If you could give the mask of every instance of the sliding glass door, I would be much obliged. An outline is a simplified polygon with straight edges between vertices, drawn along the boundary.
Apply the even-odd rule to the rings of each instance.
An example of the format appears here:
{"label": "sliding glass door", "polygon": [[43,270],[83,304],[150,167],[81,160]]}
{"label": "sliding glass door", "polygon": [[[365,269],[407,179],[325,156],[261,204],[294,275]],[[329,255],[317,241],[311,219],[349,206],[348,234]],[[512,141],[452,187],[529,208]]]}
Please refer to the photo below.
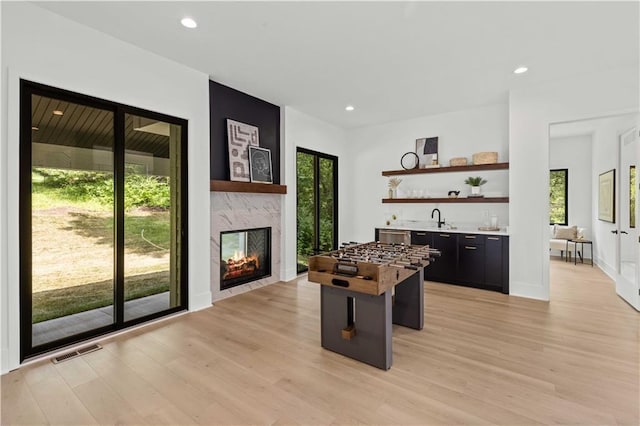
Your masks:
{"label": "sliding glass door", "polygon": [[186,122],[180,120],[24,81],[21,88],[21,178],[20,182],[21,238],[21,358],[26,357],[186,308],[185,252],[184,247],[186,182],[183,176],[186,144]]}
{"label": "sliding glass door", "polygon": [[179,232],[181,228],[180,202],[181,196],[180,174],[181,126],[136,115],[125,114],[124,197],[124,315],[125,321],[180,306],[180,280],[181,240]]}
{"label": "sliding glass door", "polygon": [[308,257],[322,252],[326,252],[337,248],[338,210],[337,186],[338,178],[338,157],[301,148],[297,148],[297,167],[297,273],[308,271]]}

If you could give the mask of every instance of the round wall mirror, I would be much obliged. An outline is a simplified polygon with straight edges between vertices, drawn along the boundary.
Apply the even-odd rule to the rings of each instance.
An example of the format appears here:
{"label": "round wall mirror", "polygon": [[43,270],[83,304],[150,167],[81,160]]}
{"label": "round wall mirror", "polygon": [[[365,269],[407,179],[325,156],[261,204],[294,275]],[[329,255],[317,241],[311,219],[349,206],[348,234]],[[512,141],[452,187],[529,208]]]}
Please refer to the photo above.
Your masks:
{"label": "round wall mirror", "polygon": [[402,156],[401,161],[401,166],[406,170],[418,168],[419,163],[419,159],[418,155],[414,152],[407,152]]}

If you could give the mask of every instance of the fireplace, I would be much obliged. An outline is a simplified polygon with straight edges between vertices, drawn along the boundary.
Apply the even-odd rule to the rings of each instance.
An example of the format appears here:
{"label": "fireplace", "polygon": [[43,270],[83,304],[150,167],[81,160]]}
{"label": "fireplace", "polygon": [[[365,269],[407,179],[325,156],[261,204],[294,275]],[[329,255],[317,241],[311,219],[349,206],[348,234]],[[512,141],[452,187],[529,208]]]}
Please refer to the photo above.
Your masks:
{"label": "fireplace", "polygon": [[220,289],[222,290],[267,277],[271,276],[271,227],[220,232],[220,266],[221,282]]}

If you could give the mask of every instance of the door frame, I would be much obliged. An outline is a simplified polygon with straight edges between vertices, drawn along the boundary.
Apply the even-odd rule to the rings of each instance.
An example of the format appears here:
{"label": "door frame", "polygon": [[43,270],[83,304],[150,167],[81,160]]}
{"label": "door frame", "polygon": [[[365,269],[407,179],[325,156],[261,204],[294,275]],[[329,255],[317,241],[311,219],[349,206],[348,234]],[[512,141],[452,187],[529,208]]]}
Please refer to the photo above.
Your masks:
{"label": "door frame", "polygon": [[[334,197],[333,214],[334,219],[333,228],[333,250],[337,249],[338,243],[338,164],[339,158],[336,156],[300,147],[296,147],[296,182],[297,180],[297,154],[302,153],[314,156],[314,177],[319,176],[319,158],[332,160],[334,165],[332,178],[333,178]],[[314,222],[316,239],[313,243],[313,250],[318,251],[317,239],[319,240],[320,225],[318,208],[320,200],[320,196],[319,191],[314,191],[314,204],[316,208],[314,212]],[[296,241],[295,262],[297,275],[306,271],[298,272],[298,263],[297,258],[298,254],[297,241],[297,224],[296,227]],[[297,191],[296,193],[296,219],[297,217]]]}
{"label": "door frame", "polygon": [[[188,121],[183,119],[90,96],[26,80],[21,78],[19,84],[20,89],[19,160],[19,277],[20,347],[20,361],[60,348],[102,335],[134,326],[141,323],[188,309],[188,163],[187,159],[188,135]],[[114,178],[114,324],[70,336],[32,348],[32,289],[31,262],[32,250],[31,169],[32,148],[31,133],[32,114],[31,109],[31,97],[34,94],[45,96],[86,106],[112,111],[114,115],[114,144],[113,148]],[[180,178],[181,202],[181,237],[180,304],[173,308],[124,321],[124,173],[125,145],[124,120],[125,114],[132,114],[181,126],[181,139],[180,156],[182,174]]]}
{"label": "door frame", "polygon": [[[617,144],[617,167],[619,176],[615,190],[617,198],[616,249],[616,270],[615,283],[616,293],[636,310],[640,311],[640,251],[636,245],[636,252],[635,283],[630,282],[622,273],[622,264],[623,260],[622,253],[623,236],[622,231],[626,232],[622,222],[623,211],[629,211],[622,204],[626,198],[622,196],[623,190],[623,144],[626,137],[633,134],[633,140],[631,143],[635,145],[636,184],[638,184],[638,177],[637,173],[640,162],[640,138],[637,132],[640,127],[634,125],[634,127],[619,133]],[[636,219],[637,220],[639,211],[638,188],[636,186],[636,199],[635,203]],[[636,222],[635,235],[638,235],[638,225]],[[634,240],[631,244],[637,244]]]}

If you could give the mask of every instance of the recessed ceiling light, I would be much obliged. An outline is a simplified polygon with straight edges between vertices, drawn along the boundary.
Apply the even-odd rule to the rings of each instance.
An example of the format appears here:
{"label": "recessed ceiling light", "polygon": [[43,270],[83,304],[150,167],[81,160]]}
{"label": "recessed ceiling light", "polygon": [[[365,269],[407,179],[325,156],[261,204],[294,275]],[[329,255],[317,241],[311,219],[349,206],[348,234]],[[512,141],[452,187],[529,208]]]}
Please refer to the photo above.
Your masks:
{"label": "recessed ceiling light", "polygon": [[64,114],[65,113],[61,110],[53,110],[52,114],[58,116],[63,116]]}
{"label": "recessed ceiling light", "polygon": [[38,127],[34,126],[33,125],[31,129],[34,131],[38,131],[40,129]]}
{"label": "recessed ceiling light", "polygon": [[196,21],[189,17],[186,17],[181,20],[181,23],[184,27],[192,29],[197,27],[197,25]]}
{"label": "recessed ceiling light", "polygon": [[528,71],[528,68],[523,66],[519,67],[513,71],[515,75],[516,74],[520,74],[524,73]]}
{"label": "recessed ceiling light", "polygon": [[345,107],[345,110],[348,111],[352,111],[356,108],[353,107],[355,106],[349,105]]}

